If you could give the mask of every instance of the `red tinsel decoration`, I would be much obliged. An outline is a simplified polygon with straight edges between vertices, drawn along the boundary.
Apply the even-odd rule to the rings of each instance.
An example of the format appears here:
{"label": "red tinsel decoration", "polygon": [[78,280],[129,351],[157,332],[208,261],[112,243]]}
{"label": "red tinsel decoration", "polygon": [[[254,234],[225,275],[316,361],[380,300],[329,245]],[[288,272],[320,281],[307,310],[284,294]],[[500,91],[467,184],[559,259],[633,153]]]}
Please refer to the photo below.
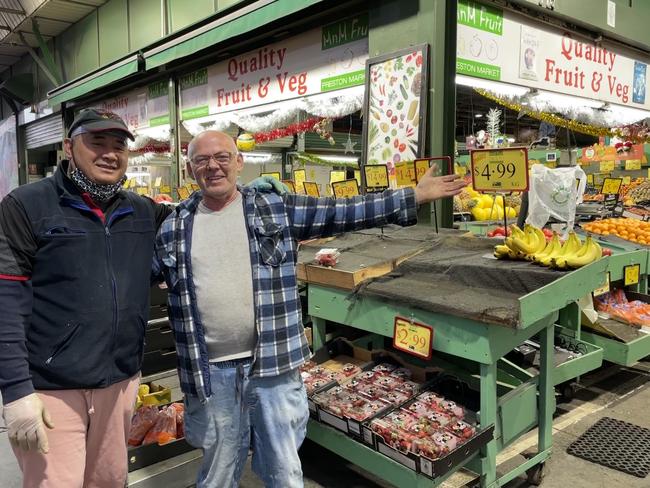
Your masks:
{"label": "red tinsel decoration", "polygon": [[316,125],[324,118],[321,117],[312,117],[304,121],[288,125],[287,127],[275,129],[268,132],[259,132],[254,135],[255,141],[257,144],[271,141],[280,138],[294,135],[301,132],[305,132],[313,130]]}
{"label": "red tinsel decoration", "polygon": [[[144,153],[153,153],[157,154],[168,153],[171,151],[171,147],[169,143],[160,143],[156,144],[149,144],[139,149],[133,151],[131,152]],[[188,142],[181,145],[181,150],[183,153],[187,153]]]}

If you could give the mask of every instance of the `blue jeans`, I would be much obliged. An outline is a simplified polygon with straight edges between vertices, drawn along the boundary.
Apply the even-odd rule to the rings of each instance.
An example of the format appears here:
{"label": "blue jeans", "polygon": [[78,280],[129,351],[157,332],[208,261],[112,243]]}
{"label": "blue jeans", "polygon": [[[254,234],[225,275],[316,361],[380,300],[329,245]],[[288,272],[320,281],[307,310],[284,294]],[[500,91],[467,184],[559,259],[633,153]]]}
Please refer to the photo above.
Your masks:
{"label": "blue jeans", "polygon": [[214,363],[210,365],[212,393],[207,403],[202,405],[196,396],[185,395],[185,434],[188,444],[203,450],[203,461],[197,480],[197,488],[234,488],[238,486],[252,441],[253,456],[252,463],[253,470],[262,480],[267,488],[303,488],[302,472],[298,451],[305,437],[307,421],[309,416],[306,392],[298,369],[273,377],[250,377],[251,359]]}

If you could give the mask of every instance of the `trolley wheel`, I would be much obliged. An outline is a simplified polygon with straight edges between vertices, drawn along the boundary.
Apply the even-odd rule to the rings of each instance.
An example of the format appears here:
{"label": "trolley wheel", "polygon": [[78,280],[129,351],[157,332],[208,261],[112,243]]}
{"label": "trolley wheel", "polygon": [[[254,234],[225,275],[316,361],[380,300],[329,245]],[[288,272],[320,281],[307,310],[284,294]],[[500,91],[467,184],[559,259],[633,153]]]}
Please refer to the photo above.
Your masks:
{"label": "trolley wheel", "polygon": [[573,399],[575,394],[577,390],[577,385],[573,382],[567,382],[560,385],[559,386],[560,393],[563,401],[565,402],[569,402]]}
{"label": "trolley wheel", "polygon": [[530,468],[527,472],[527,479],[528,483],[534,486],[540,486],[546,474],[545,463],[540,463]]}

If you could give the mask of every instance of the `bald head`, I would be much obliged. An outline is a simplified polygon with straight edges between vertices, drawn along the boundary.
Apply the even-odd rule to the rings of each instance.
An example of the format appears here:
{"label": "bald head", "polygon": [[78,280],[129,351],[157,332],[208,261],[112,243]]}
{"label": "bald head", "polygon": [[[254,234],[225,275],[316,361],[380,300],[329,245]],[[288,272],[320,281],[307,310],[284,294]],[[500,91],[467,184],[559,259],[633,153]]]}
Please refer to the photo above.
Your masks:
{"label": "bald head", "polygon": [[188,155],[189,161],[187,165],[188,174],[196,180],[203,193],[203,201],[209,209],[220,210],[232,200],[237,190],[237,178],[243,167],[243,159],[237,148],[233,139],[228,135],[220,131],[208,130],[199,134],[190,141],[188,148]]}
{"label": "bald head", "polygon": [[206,130],[196,135],[190,142],[188,146],[188,159],[192,160],[197,151],[195,150],[205,142],[210,143],[217,143],[227,151],[233,154],[237,154],[238,152],[235,142],[232,137],[222,131],[210,130]]}

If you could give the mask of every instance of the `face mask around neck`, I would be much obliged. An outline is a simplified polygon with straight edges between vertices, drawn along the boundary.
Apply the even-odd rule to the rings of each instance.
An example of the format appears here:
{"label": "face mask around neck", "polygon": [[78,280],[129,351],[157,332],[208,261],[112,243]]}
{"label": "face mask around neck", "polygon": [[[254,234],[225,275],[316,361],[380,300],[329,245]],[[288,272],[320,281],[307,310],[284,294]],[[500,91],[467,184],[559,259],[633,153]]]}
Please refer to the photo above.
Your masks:
{"label": "face mask around neck", "polygon": [[89,193],[94,202],[105,202],[109,200],[119,192],[122,188],[124,183],[127,179],[125,174],[117,183],[111,184],[99,184],[92,181],[78,168],[74,167],[69,174],[72,181],[83,191]]}

